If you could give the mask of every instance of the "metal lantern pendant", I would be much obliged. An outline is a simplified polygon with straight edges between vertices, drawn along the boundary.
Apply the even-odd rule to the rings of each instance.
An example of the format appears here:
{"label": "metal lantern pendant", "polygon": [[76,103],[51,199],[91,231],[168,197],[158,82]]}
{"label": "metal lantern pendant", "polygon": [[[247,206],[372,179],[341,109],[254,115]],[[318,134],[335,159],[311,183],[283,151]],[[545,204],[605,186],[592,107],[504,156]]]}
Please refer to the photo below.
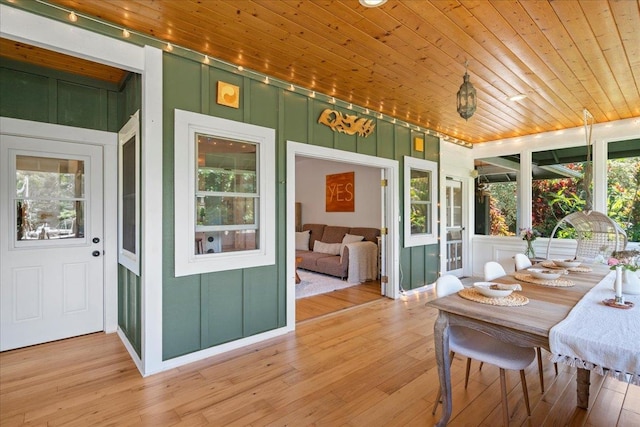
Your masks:
{"label": "metal lantern pendant", "polygon": [[469,76],[466,70],[468,63],[465,63],[465,74],[463,78],[463,83],[457,93],[457,111],[461,117],[467,120],[475,113],[477,106],[476,90],[470,82],[469,80]]}

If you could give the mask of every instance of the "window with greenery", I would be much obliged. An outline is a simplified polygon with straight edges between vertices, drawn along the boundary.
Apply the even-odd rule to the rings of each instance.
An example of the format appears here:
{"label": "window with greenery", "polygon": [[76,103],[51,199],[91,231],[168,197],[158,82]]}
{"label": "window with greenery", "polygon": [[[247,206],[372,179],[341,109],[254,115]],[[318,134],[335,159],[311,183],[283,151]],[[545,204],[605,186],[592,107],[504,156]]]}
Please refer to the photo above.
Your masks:
{"label": "window with greenery", "polygon": [[518,186],[517,181],[520,168],[520,159],[518,154],[508,156],[478,159],[475,162],[475,168],[478,173],[475,189],[475,233],[483,235],[504,236],[513,236],[518,234],[517,226],[518,202]]}
{"label": "window with greenery", "polygon": [[437,190],[438,186],[437,163],[430,161],[409,157],[405,157],[405,242],[406,247],[437,243]]}
{"label": "window with greenery", "polygon": [[195,196],[196,210],[197,214],[196,239],[198,243],[195,247],[196,254],[228,252],[256,249],[260,246],[256,238],[258,227],[258,217],[256,208],[260,200],[258,189],[257,165],[259,157],[259,144],[220,138],[209,135],[199,134],[196,136],[198,149],[197,156],[198,161],[197,190]]}
{"label": "window with greenery", "polygon": [[608,146],[607,183],[607,215],[613,219],[625,230],[629,242],[640,242],[640,156],[637,155],[640,150],[640,140],[610,142]]}
{"label": "window with greenery", "polygon": [[83,160],[48,157],[40,157],[18,154],[15,158],[15,165],[16,171],[14,196],[16,216],[16,241],[20,242],[84,238],[84,214],[86,205],[85,188],[85,164]]}
{"label": "window with greenery", "polygon": [[176,237],[175,258],[177,276],[274,264],[275,260],[275,130],[184,111],[176,110],[175,145],[175,224]]}

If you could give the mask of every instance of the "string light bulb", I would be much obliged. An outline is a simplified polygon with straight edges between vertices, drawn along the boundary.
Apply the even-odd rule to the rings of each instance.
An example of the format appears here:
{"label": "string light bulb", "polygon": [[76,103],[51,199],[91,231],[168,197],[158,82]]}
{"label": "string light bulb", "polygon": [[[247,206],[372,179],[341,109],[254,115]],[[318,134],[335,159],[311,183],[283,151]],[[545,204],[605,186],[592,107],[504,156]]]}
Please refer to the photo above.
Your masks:
{"label": "string light bulb", "polygon": [[171,43],[167,43],[166,48],[167,51],[171,52],[173,49],[173,47]]}
{"label": "string light bulb", "polygon": [[78,16],[72,11],[71,11],[68,16],[68,19],[72,22],[76,22],[78,20]]}
{"label": "string light bulb", "polygon": [[128,38],[130,37],[130,33],[126,28],[122,30],[122,35],[124,38]]}
{"label": "string light bulb", "polygon": [[203,63],[208,64],[210,63],[210,59],[209,59],[208,55],[205,55],[203,59]]}

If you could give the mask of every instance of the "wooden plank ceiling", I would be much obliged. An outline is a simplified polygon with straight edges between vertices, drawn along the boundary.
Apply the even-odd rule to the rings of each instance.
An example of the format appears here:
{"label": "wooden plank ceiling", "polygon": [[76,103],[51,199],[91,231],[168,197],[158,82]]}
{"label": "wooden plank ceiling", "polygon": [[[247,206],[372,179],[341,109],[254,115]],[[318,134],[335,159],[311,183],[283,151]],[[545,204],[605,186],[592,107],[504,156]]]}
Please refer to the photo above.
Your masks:
{"label": "wooden plank ceiling", "polygon": [[120,69],[82,59],[51,51],[16,41],[0,38],[0,57],[11,59],[16,61],[30,63],[43,67],[84,76],[104,81],[118,85],[123,81],[127,73]]}
{"label": "wooden plank ceiling", "polygon": [[[80,15],[91,15],[123,27],[242,66],[348,102],[474,143],[578,126],[582,125],[583,109],[587,108],[598,123],[640,116],[640,0],[543,1],[487,0],[390,1],[377,8],[365,8],[356,0],[109,0],[54,0],[56,4],[75,11]],[[456,113],[456,95],[465,71],[465,60],[479,99],[476,114],[466,122]],[[522,93],[528,96],[522,101],[509,101],[508,97]]]}

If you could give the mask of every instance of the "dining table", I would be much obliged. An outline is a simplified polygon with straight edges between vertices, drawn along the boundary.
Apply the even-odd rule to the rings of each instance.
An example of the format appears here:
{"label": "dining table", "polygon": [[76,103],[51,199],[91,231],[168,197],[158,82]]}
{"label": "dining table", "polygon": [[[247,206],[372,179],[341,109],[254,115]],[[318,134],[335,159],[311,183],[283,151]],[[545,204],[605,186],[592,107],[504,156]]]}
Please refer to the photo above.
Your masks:
{"label": "dining table", "polygon": [[[522,290],[517,293],[529,301],[524,305],[514,306],[499,306],[482,303],[464,298],[458,293],[430,301],[426,305],[438,309],[439,313],[434,326],[434,341],[442,399],[442,414],[437,426],[447,425],[452,412],[449,341],[449,328],[455,325],[464,326],[486,333],[503,341],[525,347],[540,347],[550,351],[550,331],[564,320],[589,291],[606,280],[611,280],[611,269],[605,264],[584,264],[575,271],[568,271],[562,278],[570,281],[571,286],[543,286],[517,279],[523,277],[521,272],[513,273],[491,281],[504,284],[520,284]],[[587,409],[589,401],[590,367],[577,366],[577,407]],[[610,298],[614,297],[614,290],[610,287]],[[622,311],[618,308],[606,307],[604,309]],[[601,291],[608,295],[608,288]],[[636,315],[640,307],[635,307]]]}

